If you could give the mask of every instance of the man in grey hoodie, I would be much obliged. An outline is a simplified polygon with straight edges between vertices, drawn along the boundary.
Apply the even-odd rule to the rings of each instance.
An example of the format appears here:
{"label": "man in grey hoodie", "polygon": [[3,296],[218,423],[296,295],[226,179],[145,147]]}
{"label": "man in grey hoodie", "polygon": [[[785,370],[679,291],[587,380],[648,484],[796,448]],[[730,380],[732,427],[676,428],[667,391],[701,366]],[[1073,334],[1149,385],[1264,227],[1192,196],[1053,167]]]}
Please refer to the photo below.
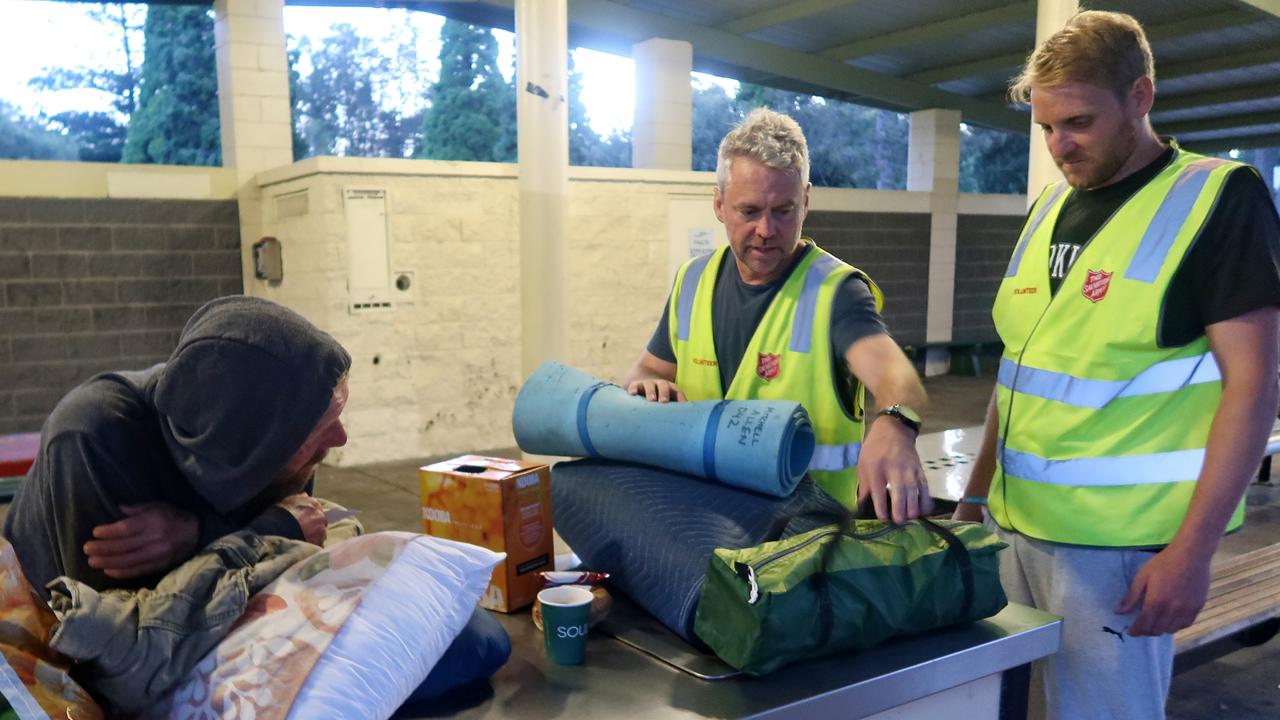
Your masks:
{"label": "man in grey hoodie", "polygon": [[328,450],[347,442],[340,416],[347,398],[346,376],[352,360],[333,338],[290,309],[262,299],[234,295],[205,304],[189,319],[169,360],[146,370],[102,373],[72,390],[55,408],[42,429],[40,450],[7,515],[3,534],[14,547],[29,582],[48,598],[46,584],[63,575],[98,589],[153,587],[160,577],[212,541],[241,529],[323,544],[327,531],[322,504],[308,494],[315,469]]}

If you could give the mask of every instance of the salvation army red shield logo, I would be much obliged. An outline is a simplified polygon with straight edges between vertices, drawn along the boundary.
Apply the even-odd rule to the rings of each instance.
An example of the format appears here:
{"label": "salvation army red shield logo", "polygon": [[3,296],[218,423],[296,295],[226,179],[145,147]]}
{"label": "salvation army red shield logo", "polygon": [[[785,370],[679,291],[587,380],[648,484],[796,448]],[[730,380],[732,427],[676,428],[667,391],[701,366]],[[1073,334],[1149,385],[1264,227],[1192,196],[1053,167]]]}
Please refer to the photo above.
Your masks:
{"label": "salvation army red shield logo", "polygon": [[770,381],[774,379],[779,375],[780,369],[780,358],[778,354],[759,353],[756,374],[762,379],[766,381]]}
{"label": "salvation army red shield logo", "polygon": [[1082,288],[1082,294],[1090,301],[1096,303],[1103,299],[1106,296],[1113,273],[1099,270],[1089,270]]}

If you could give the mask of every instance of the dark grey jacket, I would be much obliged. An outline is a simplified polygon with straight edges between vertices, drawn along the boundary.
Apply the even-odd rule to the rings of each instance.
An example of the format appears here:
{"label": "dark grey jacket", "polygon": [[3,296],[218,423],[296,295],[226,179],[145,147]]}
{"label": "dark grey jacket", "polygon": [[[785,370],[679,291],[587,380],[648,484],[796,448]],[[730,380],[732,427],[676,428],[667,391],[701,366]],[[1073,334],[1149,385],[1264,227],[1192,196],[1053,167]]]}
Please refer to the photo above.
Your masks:
{"label": "dark grey jacket", "polygon": [[302,540],[301,528],[289,512],[274,506],[273,483],[290,456],[299,448],[329,406],[334,387],[350,366],[350,356],[334,339],[291,310],[262,299],[238,296],[214,300],[194,312],[168,361],[143,371],[103,373],[72,390],[58,405],[44,424],[38,456],[14,499],[4,524],[4,536],[10,541],[32,586],[41,592],[55,577],[66,576],[99,589],[153,587],[159,576],[119,581],[88,565],[82,548],[95,527],[124,518],[121,506],[163,500],[191,512],[200,520],[199,548],[221,536],[243,528]]}

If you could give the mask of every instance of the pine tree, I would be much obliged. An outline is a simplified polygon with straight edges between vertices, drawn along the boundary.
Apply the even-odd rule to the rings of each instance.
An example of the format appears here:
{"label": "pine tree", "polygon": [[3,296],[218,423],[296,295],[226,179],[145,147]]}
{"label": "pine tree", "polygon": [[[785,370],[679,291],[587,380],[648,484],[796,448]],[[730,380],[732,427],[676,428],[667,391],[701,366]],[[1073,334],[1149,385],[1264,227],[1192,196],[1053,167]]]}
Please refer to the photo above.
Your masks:
{"label": "pine tree", "polygon": [[150,5],[145,25],[145,48],[138,108],[131,116],[122,157],[123,162],[193,165],[221,165],[220,131],[217,96],[217,82],[212,13],[207,6]]}
{"label": "pine tree", "polygon": [[[297,124],[310,154],[370,157],[407,157],[414,147],[413,131],[419,126],[418,115],[401,113],[404,102],[399,89],[400,81],[416,81],[416,50],[412,49],[413,41],[393,36],[375,41],[362,35],[350,24],[337,24],[330,27],[333,34],[320,40],[314,47],[307,38],[297,45],[297,56],[308,56],[312,73],[296,83]],[[394,46],[395,53],[386,52]]]}
{"label": "pine tree", "polygon": [[505,81],[497,67],[497,42],[489,29],[450,19],[445,21],[441,31],[440,76],[428,93],[431,104],[423,119],[420,157],[445,160],[508,162],[515,158],[499,156],[499,149],[504,143],[503,125],[515,125],[514,102],[505,102],[504,94],[514,94],[514,88]]}
{"label": "pine tree", "polygon": [[1025,194],[1026,189],[1029,156],[1029,136],[1003,131],[966,125],[962,128],[959,179],[960,192]]}
{"label": "pine tree", "polygon": [[719,144],[724,136],[742,119],[734,103],[723,87],[717,84],[713,84],[708,87],[695,87],[693,91],[692,124],[692,169],[702,171],[714,171],[716,167]]}
{"label": "pine tree", "polygon": [[301,49],[293,37],[289,35],[288,39],[287,60],[289,65],[288,80],[290,103],[290,121],[293,157],[295,161],[308,157],[312,154],[307,140],[302,131],[303,119],[303,110],[300,91],[301,77],[298,67],[301,55]]}
{"label": "pine tree", "polygon": [[118,40],[123,67],[103,67],[47,68],[38,76],[31,79],[29,85],[39,90],[55,90],[89,88],[105,92],[112,97],[110,112],[73,110],[61,112],[43,119],[73,139],[78,146],[78,159],[88,162],[120,162],[126,138],[127,124],[138,103],[140,69],[136,60],[141,52],[136,39],[147,7],[136,4],[104,3],[101,7],[87,10],[86,15],[100,25],[104,34]]}

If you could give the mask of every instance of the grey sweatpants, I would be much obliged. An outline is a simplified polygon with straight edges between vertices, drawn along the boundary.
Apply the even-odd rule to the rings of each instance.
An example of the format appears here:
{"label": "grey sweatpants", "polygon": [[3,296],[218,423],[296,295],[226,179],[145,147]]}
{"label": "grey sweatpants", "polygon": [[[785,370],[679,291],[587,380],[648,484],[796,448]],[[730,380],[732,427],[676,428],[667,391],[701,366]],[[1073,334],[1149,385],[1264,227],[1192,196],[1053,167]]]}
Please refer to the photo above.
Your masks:
{"label": "grey sweatpants", "polygon": [[1096,720],[1104,718],[1131,720],[1163,720],[1172,671],[1173,636],[1135,637],[1124,633],[1138,614],[1118,615],[1114,612],[1136,574],[1154,554],[1143,551],[1084,548],[1037,541],[999,528],[988,517],[987,524],[1010,547],[1000,553],[1000,578],[1010,601],[1032,606],[1065,618],[1060,652],[1032,665],[1028,716],[1034,720]]}

